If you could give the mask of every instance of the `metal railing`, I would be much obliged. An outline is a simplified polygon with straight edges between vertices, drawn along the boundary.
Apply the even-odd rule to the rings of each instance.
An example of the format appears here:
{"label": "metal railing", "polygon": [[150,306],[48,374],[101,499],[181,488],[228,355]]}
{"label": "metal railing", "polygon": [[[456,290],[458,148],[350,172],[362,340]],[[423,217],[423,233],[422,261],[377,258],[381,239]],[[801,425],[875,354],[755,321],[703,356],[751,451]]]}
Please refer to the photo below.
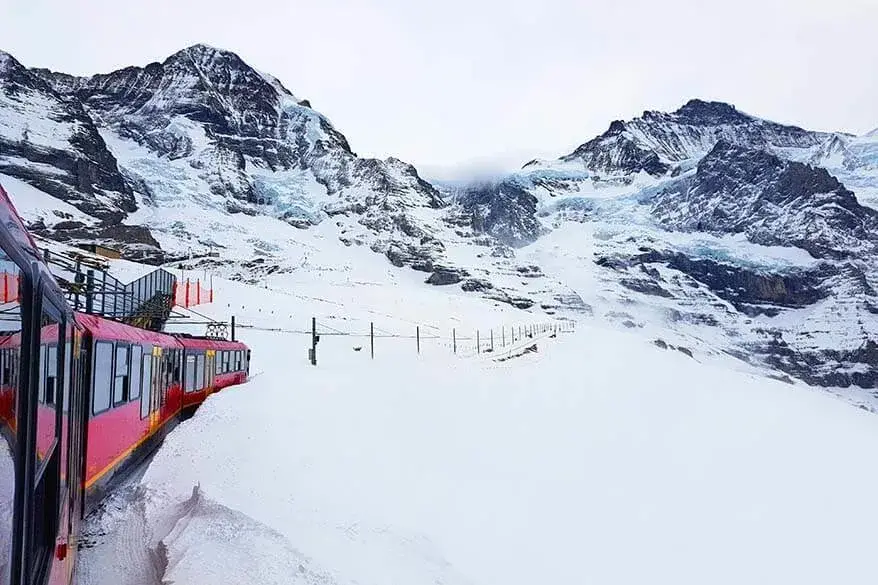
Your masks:
{"label": "metal railing", "polygon": [[109,274],[106,269],[83,263],[79,257],[71,258],[61,254],[50,254],[46,252],[46,260],[75,310],[97,315],[148,328],[160,328],[167,319],[173,306],[177,279],[173,274],[163,269],[157,269],[127,284]]}

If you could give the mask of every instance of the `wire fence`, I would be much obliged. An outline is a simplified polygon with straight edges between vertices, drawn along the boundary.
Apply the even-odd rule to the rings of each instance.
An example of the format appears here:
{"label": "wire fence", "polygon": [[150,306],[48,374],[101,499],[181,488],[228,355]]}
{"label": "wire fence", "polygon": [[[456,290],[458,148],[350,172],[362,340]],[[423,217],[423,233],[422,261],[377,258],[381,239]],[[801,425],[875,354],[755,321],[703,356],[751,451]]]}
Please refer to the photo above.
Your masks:
{"label": "wire fence", "polygon": [[531,322],[487,328],[450,327],[444,332],[436,325],[415,325],[410,332],[390,331],[370,322],[361,329],[345,330],[312,317],[310,326],[297,328],[240,323],[236,325],[237,330],[279,333],[299,337],[307,351],[303,353],[312,365],[317,365],[321,354],[321,349],[327,341],[350,340],[350,349],[357,353],[365,353],[373,360],[385,353],[391,357],[398,357],[401,349],[408,349],[404,353],[414,357],[439,352],[448,353],[463,358],[483,357],[500,361],[536,349],[531,347],[538,341],[574,331],[576,322],[563,320],[540,322]]}

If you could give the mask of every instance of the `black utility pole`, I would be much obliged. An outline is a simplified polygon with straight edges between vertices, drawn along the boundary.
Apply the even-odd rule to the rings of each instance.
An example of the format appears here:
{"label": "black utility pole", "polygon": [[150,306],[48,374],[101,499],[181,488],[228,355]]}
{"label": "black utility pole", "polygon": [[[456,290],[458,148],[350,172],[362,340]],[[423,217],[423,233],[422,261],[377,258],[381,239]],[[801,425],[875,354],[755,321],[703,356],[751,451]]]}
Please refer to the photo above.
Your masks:
{"label": "black utility pole", "polygon": [[233,316],[231,316],[231,341],[235,341],[236,339],[236,318],[233,314]]}
{"label": "black utility pole", "polygon": [[316,349],[317,347],[318,337],[316,331],[316,317],[312,317],[312,345],[310,355],[310,360],[312,365],[315,366],[317,365]]}

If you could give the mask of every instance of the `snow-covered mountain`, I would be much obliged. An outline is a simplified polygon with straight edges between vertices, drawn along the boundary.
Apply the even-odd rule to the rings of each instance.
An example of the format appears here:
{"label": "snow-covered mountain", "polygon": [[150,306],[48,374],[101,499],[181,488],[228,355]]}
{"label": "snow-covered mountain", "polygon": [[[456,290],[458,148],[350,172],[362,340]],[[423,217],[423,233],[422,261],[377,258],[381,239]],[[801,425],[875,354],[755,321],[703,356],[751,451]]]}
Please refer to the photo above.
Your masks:
{"label": "snow-covered mountain", "polygon": [[28,68],[0,53],[0,181],[24,181],[41,194],[25,213],[35,231],[65,242],[97,238],[122,247],[130,257],[209,268],[235,279],[268,284],[283,274],[351,272],[352,248],[363,246],[385,256],[393,265],[421,271],[426,284],[455,287],[523,310],[593,317],[649,331],[659,344],[689,347],[699,357],[728,353],[781,375],[836,389],[870,408],[878,407],[878,296],[878,136],[807,131],[750,116],[727,104],[692,100],[673,113],[647,112],[632,121],[614,121],[606,132],[556,160],[528,162],[519,172],[495,181],[455,187],[430,185],[408,163],[357,157],[346,138],[308,102],[228,51],[197,44],[159,62],[86,78]]}
{"label": "snow-covered mountain", "polygon": [[[295,227],[306,228],[337,215],[357,216],[349,236],[406,263],[431,262],[438,251],[426,227],[409,212],[417,208],[438,209],[444,205],[436,189],[421,179],[413,167],[393,158],[383,161],[356,157],[344,136],[306,102],[295,97],[279,81],[248,66],[236,54],[199,44],[170,56],[165,61],[91,77],[76,77],[44,70],[27,70],[7,55],[3,76],[4,90],[0,119],[11,121],[6,132],[4,171],[67,201],[96,220],[146,226],[155,238],[150,256],[157,260],[220,249],[229,252],[232,260],[248,259],[277,247],[270,234],[252,233],[250,239],[225,241],[221,235],[236,227],[235,215],[275,217]],[[51,231],[58,239],[75,239],[82,234],[63,223]],[[67,191],[44,187],[65,170]],[[129,250],[142,242],[110,237],[106,239]],[[79,192],[100,194],[88,199],[76,197]],[[51,147],[54,158],[46,160],[45,149]]]}
{"label": "snow-covered mountain", "polygon": [[694,338],[708,348],[763,364],[814,384],[846,390],[874,408],[878,383],[878,216],[876,206],[878,154],[875,137],[816,132],[778,124],[747,115],[726,104],[692,100],[674,113],[649,112],[630,122],[614,121],[605,133],[554,161],[530,161],[521,171],[499,181],[453,189],[453,202],[474,216],[476,228],[530,252],[547,273],[575,284],[577,271],[583,274],[575,291],[603,317],[631,327],[660,327]]}

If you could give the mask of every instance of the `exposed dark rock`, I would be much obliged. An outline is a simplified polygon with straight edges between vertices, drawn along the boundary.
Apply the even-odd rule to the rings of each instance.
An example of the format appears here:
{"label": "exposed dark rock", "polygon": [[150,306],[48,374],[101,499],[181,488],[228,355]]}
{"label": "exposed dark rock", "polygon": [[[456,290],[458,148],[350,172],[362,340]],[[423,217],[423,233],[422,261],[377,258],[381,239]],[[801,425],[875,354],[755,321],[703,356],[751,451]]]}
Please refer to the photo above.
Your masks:
{"label": "exposed dark rock", "polygon": [[425,282],[429,284],[440,286],[455,284],[460,282],[464,277],[468,276],[467,272],[463,270],[441,267],[442,268],[437,267],[435,270]]}
{"label": "exposed dark rock", "polygon": [[482,279],[471,279],[464,281],[461,285],[461,289],[467,292],[482,291],[488,290],[494,288],[494,286],[490,281]]}
{"label": "exposed dark rock", "polygon": [[815,257],[842,259],[875,252],[878,247],[878,211],[860,205],[853,194],[825,170],[794,162],[786,161],[764,151],[743,148],[721,140],[699,164],[695,176],[678,187],[660,192],[653,204],[653,214],[668,228],[689,231],[704,231],[718,234],[743,233],[754,243],[800,247]]}
{"label": "exposed dark rock", "polygon": [[528,298],[522,297],[514,297],[510,299],[509,303],[515,307],[519,309],[529,309],[534,305],[534,301]]}
{"label": "exposed dark rock", "polygon": [[518,274],[525,277],[530,278],[538,278],[544,276],[542,270],[539,266],[531,265],[525,266],[517,266],[515,269]]}
{"label": "exposed dark rock", "polygon": [[666,298],[671,298],[673,295],[653,281],[647,280],[628,278],[623,278],[618,282],[630,290],[644,294]]}
{"label": "exposed dark rock", "polygon": [[470,217],[470,224],[475,233],[487,233],[509,246],[521,246],[533,242],[543,231],[536,217],[537,199],[522,186],[511,180],[502,182],[481,184],[470,186],[458,195],[458,202]]}

